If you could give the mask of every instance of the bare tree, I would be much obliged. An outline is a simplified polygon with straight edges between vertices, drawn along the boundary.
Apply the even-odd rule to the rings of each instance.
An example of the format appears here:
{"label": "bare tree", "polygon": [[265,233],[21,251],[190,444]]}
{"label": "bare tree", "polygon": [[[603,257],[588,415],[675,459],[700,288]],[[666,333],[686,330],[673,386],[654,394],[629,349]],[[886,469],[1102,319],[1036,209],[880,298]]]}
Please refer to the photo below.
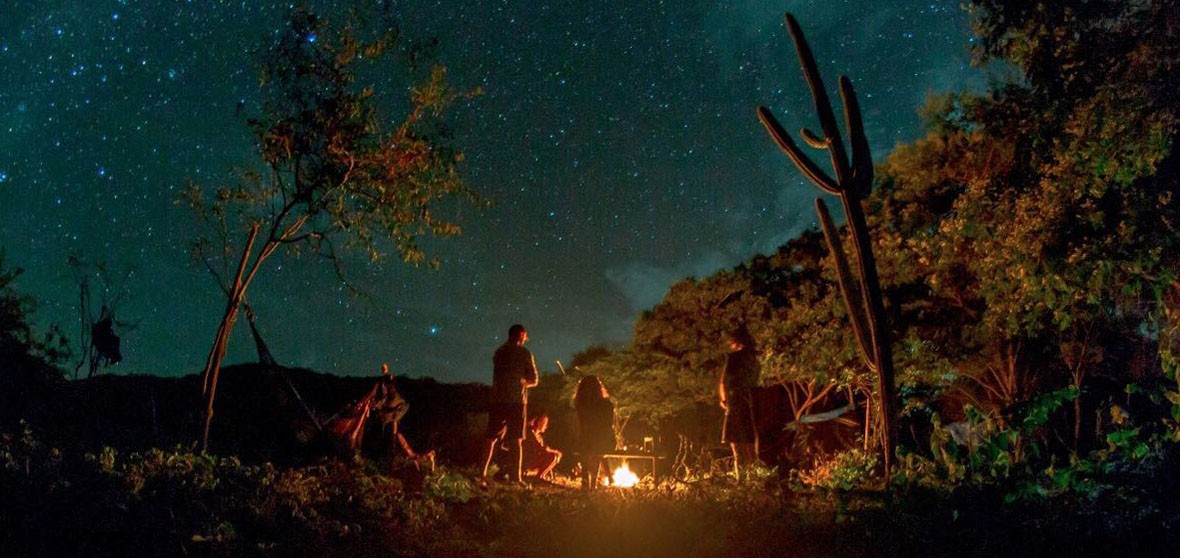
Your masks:
{"label": "bare tree", "polygon": [[[116,364],[122,361],[121,338],[116,332],[127,333],[137,328],[139,323],[117,320],[118,309],[129,300],[130,291],[126,284],[135,272],[134,266],[126,266],[115,272],[105,262],[91,263],[77,255],[69,255],[67,262],[73,277],[79,288],[79,313],[78,360],[75,365],[73,375],[76,380],[82,368],[87,367],[87,378],[97,375],[104,366]],[[98,311],[95,310],[94,291],[91,280],[98,280]]]}

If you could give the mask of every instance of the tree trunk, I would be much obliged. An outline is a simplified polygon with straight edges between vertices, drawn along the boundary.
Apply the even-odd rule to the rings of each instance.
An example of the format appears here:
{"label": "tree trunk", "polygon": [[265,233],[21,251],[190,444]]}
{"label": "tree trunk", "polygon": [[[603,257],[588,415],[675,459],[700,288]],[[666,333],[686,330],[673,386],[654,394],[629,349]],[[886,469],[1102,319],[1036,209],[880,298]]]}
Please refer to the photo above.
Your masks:
{"label": "tree trunk", "polygon": [[207,363],[203,375],[203,394],[205,398],[204,423],[201,444],[202,452],[207,451],[211,424],[214,413],[214,403],[220,368],[223,362],[229,338],[235,324],[239,308],[252,274],[247,279],[245,272],[259,229],[257,224],[252,227],[247,239],[233,284],[230,290],[224,315],[207,358]]}
{"label": "tree trunk", "polygon": [[250,304],[246,301],[243,305],[246,311],[247,320],[250,326],[258,355],[258,363],[264,366],[271,367],[277,366],[277,362],[261,335],[259,330],[256,324],[255,315]]}
{"label": "tree trunk", "polygon": [[268,238],[247,273],[247,266],[253,253],[253,247],[259,232],[260,225],[256,223],[251,227],[232,286],[229,290],[226,310],[209,354],[203,377],[203,393],[206,397],[205,419],[202,440],[202,451],[207,451],[210,427],[214,411],[213,407],[220,368],[224,358],[230,335],[233,329],[239,309],[243,303],[247,289],[264,261],[268,259],[281,244],[290,240],[304,225],[309,217],[307,214],[301,216],[279,233],[279,227],[293,205],[288,205],[280,213],[270,227]]}

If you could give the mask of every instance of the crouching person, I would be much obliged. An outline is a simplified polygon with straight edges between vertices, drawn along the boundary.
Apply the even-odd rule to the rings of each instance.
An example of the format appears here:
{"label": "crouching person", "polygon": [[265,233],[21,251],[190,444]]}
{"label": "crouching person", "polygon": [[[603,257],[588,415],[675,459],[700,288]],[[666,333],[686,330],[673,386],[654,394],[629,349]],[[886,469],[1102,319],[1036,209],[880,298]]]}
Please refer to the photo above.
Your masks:
{"label": "crouching person", "polygon": [[522,449],[523,461],[522,469],[524,474],[530,476],[535,476],[540,479],[548,479],[562,457],[562,452],[546,445],[543,435],[547,430],[550,420],[547,414],[543,413],[533,417],[529,421]]}

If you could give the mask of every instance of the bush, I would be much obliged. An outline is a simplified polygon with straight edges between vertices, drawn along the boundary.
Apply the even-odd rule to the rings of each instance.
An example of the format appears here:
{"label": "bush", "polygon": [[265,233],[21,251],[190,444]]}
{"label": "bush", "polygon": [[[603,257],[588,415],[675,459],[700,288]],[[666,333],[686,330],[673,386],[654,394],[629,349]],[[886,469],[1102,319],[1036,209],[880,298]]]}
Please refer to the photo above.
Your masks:
{"label": "bush", "polygon": [[875,474],[879,464],[878,455],[856,448],[837,453],[827,460],[819,462],[811,469],[797,472],[796,477],[804,486],[834,491],[849,491],[865,487],[874,480]]}

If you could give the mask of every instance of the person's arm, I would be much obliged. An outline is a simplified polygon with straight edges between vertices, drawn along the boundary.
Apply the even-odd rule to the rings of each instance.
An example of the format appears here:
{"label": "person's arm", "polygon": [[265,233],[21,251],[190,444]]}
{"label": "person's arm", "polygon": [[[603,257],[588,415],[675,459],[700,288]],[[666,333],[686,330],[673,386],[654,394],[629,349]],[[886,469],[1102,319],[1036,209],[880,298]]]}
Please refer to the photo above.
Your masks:
{"label": "person's arm", "polygon": [[538,372],[535,363],[535,359],[531,352],[529,354],[529,363],[525,374],[521,379],[523,387],[528,388],[534,387],[538,384],[539,378]]}
{"label": "person's arm", "polygon": [[718,387],[719,405],[722,409],[728,409],[727,403],[726,376],[728,366],[720,375]]}

